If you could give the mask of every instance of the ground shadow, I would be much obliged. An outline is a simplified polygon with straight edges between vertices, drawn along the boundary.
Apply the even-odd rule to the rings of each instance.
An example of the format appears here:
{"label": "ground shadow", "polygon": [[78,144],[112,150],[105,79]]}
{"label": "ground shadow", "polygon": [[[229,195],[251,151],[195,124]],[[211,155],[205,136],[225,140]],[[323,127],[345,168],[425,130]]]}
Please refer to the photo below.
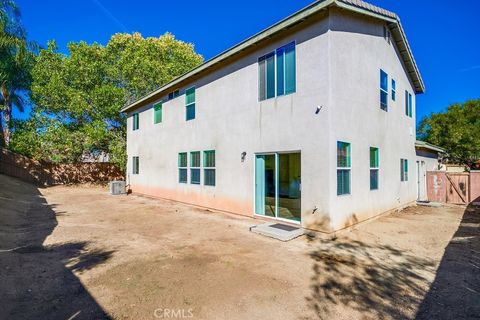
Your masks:
{"label": "ground shadow", "polygon": [[424,271],[433,268],[432,262],[386,245],[372,245],[357,241],[339,239],[335,240],[314,240],[316,249],[309,253],[313,261],[313,275],[311,279],[311,293],[307,300],[309,306],[320,319],[326,319],[339,318],[338,311],[348,309],[359,312],[364,319],[379,319],[388,318],[401,319],[410,318],[415,314],[416,308],[420,303],[428,284]]}
{"label": "ground shadow", "polygon": [[[436,277],[422,303],[415,319],[480,319],[480,207],[472,204],[466,208],[459,227],[446,249],[443,257],[436,273]],[[474,201],[479,202],[480,198]]]}
{"label": "ground shadow", "polygon": [[114,251],[98,250],[90,250],[88,242],[79,242],[59,244],[48,246],[43,245],[45,239],[50,235],[57,225],[56,215],[51,205],[47,204],[35,186],[7,176],[0,175],[0,242],[0,319],[111,319],[108,315],[99,305],[73,273],[74,270],[79,272],[88,270],[110,258]]}

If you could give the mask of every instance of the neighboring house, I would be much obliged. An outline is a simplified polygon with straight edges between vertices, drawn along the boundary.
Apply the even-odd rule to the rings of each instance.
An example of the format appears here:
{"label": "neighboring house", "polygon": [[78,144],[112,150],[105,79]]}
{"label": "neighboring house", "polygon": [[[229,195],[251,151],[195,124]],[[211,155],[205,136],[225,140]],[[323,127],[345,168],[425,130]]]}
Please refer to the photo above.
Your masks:
{"label": "neighboring house", "polygon": [[444,171],[444,167],[441,163],[441,158],[444,153],[445,155],[445,150],[439,147],[426,142],[417,140],[415,143],[416,155],[416,166],[417,188],[417,200],[422,201],[427,201],[427,176],[426,178],[427,171]]}
{"label": "neighboring house", "polygon": [[417,198],[417,182],[415,170],[415,93],[424,93],[424,86],[399,19],[396,14],[360,1],[352,0],[318,1],[224,52],[184,75],[124,108],[128,116],[127,128],[128,178],[133,192],[249,216],[268,218],[301,224],[305,228],[328,232],[340,229],[377,215],[413,204]]}

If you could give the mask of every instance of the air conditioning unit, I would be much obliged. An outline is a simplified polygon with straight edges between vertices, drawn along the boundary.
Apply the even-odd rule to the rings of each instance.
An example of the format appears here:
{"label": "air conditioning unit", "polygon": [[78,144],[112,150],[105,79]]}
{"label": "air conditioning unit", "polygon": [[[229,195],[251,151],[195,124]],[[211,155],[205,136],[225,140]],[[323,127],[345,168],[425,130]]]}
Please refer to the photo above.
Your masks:
{"label": "air conditioning unit", "polygon": [[121,195],[126,193],[126,185],[125,181],[111,181],[109,185],[110,193],[112,195]]}

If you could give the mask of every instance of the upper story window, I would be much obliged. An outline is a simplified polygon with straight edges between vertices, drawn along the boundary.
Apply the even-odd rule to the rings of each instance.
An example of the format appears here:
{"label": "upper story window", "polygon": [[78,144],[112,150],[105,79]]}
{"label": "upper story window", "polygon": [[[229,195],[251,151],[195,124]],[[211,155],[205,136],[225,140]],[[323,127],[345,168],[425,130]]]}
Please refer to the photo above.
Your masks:
{"label": "upper story window", "polygon": [[185,98],[186,112],[186,121],[192,120],[195,119],[196,114],[195,111],[195,104],[196,100],[195,93],[195,87],[193,87],[186,90]]}
{"label": "upper story window", "polygon": [[385,111],[388,111],[388,75],[382,70],[380,70],[380,108]]}
{"label": "upper story window", "polygon": [[168,100],[171,100],[179,96],[180,94],[179,90],[175,90],[175,91],[169,93],[168,96]]}
{"label": "upper story window", "polygon": [[405,94],[405,111],[407,116],[412,117],[413,112],[412,109],[412,96],[406,89]]}
{"label": "upper story window", "polygon": [[277,96],[287,95],[296,92],[296,62],[295,43],[292,42],[258,59],[259,71],[259,100],[262,101]]}
{"label": "upper story window", "polygon": [[162,102],[158,103],[153,106],[154,108],[154,124],[157,124],[162,122],[163,111]]}
{"label": "upper story window", "polygon": [[391,95],[392,101],[395,101],[396,99],[396,82],[393,78],[391,81]]}
{"label": "upper story window", "polygon": [[134,131],[139,129],[139,115],[138,113],[134,113],[132,118],[133,120],[133,129]]}

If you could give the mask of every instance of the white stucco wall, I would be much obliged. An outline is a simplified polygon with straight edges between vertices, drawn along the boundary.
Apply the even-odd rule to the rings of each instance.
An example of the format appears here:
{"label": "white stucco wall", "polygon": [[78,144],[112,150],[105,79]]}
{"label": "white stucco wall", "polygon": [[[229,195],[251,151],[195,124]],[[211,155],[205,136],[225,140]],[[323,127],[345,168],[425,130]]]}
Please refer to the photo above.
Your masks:
{"label": "white stucco wall", "polygon": [[[344,15],[333,9],[330,15],[315,19],[289,31],[289,35],[277,38],[236,59],[231,64],[185,84],[181,89],[181,96],[163,104],[163,123],[154,125],[152,103],[140,109],[140,129],[132,132],[132,113],[129,114],[127,129],[128,179],[134,192],[171,199],[246,215],[254,215],[254,153],[296,151],[301,151],[302,181],[302,226],[329,232],[416,200],[415,169],[415,118],[408,118],[404,111],[404,89],[414,92],[393,45],[385,41],[381,23],[354,15]],[[258,57],[292,41],[296,41],[297,90],[294,94],[258,102]],[[178,183],[178,152],[216,150],[216,187]],[[336,192],[336,143],[339,139],[352,144],[352,195],[337,197]],[[397,102],[389,101],[389,112],[382,111],[379,106],[379,73],[380,67],[397,80]],[[380,190],[369,191],[369,146],[380,148]],[[185,122],[185,89],[196,85],[196,120]],[[400,158],[409,159],[410,177],[409,182],[400,183]],[[140,175],[131,175],[132,156],[140,156]],[[247,152],[245,163],[240,160],[242,152]],[[317,106],[324,106],[319,114],[315,113]]]}

